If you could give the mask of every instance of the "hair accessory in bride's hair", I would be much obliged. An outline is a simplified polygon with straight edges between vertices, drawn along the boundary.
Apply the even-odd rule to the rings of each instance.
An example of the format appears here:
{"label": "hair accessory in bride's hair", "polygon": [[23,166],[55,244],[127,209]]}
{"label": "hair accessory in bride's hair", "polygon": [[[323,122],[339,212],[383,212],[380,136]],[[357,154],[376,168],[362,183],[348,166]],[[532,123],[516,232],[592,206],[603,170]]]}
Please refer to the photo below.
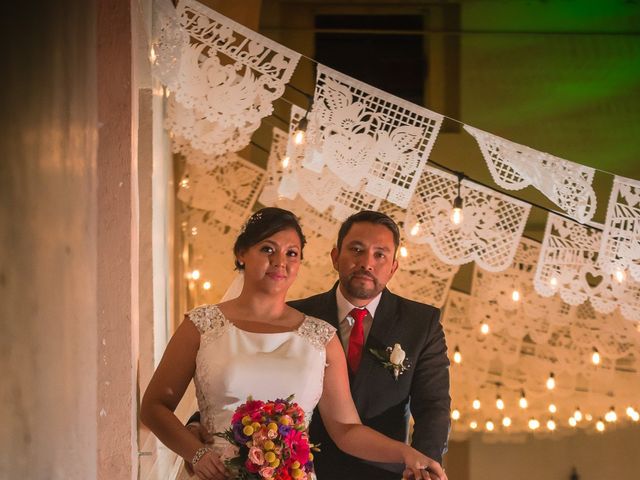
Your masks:
{"label": "hair accessory in bride's hair", "polygon": [[242,227],[240,233],[244,233],[250,224],[257,222],[262,218],[262,212],[257,212],[252,215],[249,218]]}
{"label": "hair accessory in bride's hair", "polygon": [[[294,230],[300,240],[300,246],[303,248],[306,242],[305,238],[298,221],[294,214],[290,211],[275,207],[265,207],[251,215],[241,229],[234,244],[233,251],[236,258],[235,265],[240,271],[243,267],[239,264],[238,259],[243,252],[269,237],[281,231],[288,229]],[[302,249],[300,252],[300,260],[302,260]]]}

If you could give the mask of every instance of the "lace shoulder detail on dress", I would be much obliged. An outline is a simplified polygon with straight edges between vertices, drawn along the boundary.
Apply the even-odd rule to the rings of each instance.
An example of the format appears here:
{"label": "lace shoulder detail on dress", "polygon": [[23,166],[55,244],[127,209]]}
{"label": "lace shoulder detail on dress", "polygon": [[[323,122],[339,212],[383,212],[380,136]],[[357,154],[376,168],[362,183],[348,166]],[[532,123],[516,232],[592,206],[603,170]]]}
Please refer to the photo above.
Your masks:
{"label": "lace shoulder detail on dress", "polygon": [[203,305],[193,309],[186,314],[189,320],[191,320],[202,335],[213,330],[220,332],[222,332],[226,326],[227,320],[219,309],[217,305]]}
{"label": "lace shoulder detail on dress", "polygon": [[314,317],[306,316],[304,321],[298,330],[298,334],[309,341],[316,348],[323,350],[327,344],[333,337],[335,335],[336,329],[328,323],[318,318]]}

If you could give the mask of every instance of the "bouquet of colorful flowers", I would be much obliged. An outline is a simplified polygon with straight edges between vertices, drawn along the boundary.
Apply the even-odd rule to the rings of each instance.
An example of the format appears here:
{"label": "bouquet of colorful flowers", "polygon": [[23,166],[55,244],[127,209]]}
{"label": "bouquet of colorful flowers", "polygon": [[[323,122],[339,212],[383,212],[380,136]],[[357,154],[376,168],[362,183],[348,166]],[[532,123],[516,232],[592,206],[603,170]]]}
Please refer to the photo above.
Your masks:
{"label": "bouquet of colorful flowers", "polygon": [[318,448],[309,442],[303,411],[293,400],[293,394],[286,399],[265,402],[248,398],[246,402],[238,407],[233,415],[230,428],[214,435],[225,439],[238,448],[239,455],[224,462],[235,480],[308,480],[313,469],[313,455],[310,451]]}

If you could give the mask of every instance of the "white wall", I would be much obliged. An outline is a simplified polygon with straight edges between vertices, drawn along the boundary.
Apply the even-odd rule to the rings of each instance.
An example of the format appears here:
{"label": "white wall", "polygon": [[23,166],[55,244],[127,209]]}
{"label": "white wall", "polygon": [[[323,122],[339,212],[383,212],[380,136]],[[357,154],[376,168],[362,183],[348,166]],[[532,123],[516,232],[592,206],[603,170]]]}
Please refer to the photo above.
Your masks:
{"label": "white wall", "polygon": [[96,478],[96,374],[97,368],[96,337],[96,158],[95,21],[95,1],[17,2],[4,9],[0,41],[3,51],[0,121],[0,371],[0,479],[49,479]]}

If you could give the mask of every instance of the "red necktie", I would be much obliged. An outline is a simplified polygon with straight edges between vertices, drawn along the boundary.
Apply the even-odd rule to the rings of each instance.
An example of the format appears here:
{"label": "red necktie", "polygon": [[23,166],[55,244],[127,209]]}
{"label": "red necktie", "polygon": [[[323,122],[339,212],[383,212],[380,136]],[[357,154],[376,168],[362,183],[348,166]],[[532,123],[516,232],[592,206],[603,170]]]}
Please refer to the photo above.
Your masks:
{"label": "red necktie", "polygon": [[365,308],[354,308],[349,315],[355,320],[350,334],[347,353],[347,362],[352,372],[356,373],[359,367],[364,343],[364,337],[363,320],[369,311]]}

